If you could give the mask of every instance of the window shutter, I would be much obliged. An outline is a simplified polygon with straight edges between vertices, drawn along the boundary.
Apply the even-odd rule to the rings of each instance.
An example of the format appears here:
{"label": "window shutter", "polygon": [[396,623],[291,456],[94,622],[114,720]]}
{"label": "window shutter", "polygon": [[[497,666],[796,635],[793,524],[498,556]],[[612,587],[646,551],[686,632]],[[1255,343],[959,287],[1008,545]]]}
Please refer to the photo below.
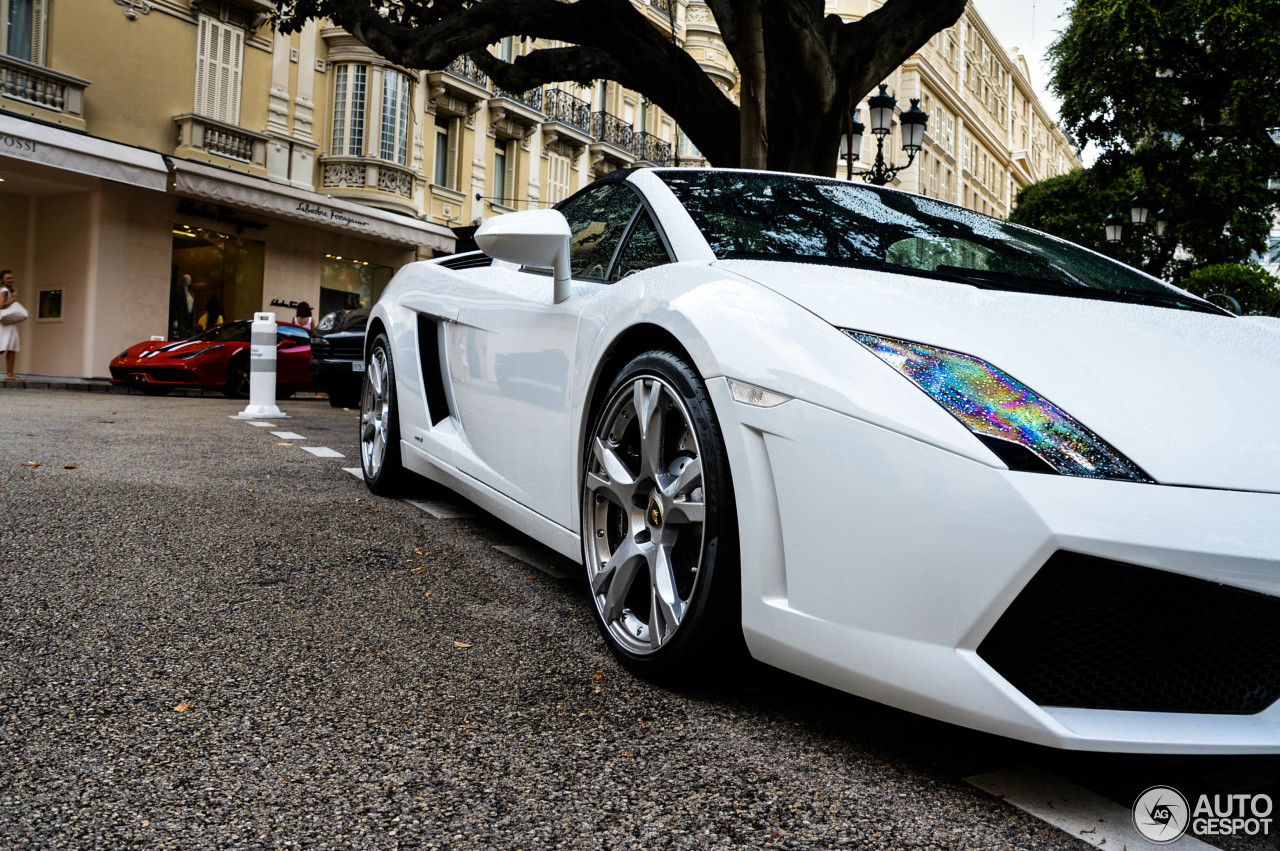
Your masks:
{"label": "window shutter", "polygon": [[225,25],[206,15],[198,18],[198,32],[195,112],[228,123],[239,123],[244,33],[238,28]]}
{"label": "window shutter", "polygon": [[206,102],[207,98],[206,91],[207,82],[210,71],[208,66],[209,42],[211,37],[210,26],[212,22],[208,17],[200,16],[198,20],[198,34],[195,95],[194,111],[198,114],[207,114]]}
{"label": "window shutter", "polygon": [[459,157],[459,137],[461,133],[460,123],[458,119],[452,117],[449,122],[447,169],[447,187],[455,190],[459,183],[458,161]]}
{"label": "window shutter", "polygon": [[45,65],[45,39],[48,10],[48,0],[33,0],[32,21],[31,61],[36,64]]}

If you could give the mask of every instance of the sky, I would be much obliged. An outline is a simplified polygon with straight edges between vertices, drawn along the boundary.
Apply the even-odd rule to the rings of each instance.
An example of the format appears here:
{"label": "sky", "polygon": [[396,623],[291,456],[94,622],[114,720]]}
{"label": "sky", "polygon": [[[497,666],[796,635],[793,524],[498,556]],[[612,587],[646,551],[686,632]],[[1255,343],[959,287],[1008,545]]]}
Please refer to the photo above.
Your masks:
{"label": "sky", "polygon": [[1006,49],[1017,47],[1027,57],[1032,83],[1046,109],[1057,119],[1060,104],[1047,90],[1051,70],[1044,53],[1065,25],[1065,13],[1072,4],[1069,0],[973,0],[978,12]]}

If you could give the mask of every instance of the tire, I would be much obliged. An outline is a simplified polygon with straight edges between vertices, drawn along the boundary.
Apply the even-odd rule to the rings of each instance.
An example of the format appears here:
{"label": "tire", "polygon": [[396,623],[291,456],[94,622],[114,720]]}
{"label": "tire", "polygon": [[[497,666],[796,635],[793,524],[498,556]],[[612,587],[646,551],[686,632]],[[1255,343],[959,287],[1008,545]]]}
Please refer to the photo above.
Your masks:
{"label": "tire", "polygon": [[362,395],[360,392],[353,393],[337,392],[330,392],[328,398],[329,406],[336,408],[354,408],[359,407]]}
{"label": "tire", "polygon": [[399,494],[403,489],[408,477],[401,460],[400,434],[394,365],[389,341],[385,333],[380,333],[375,339],[366,363],[365,375],[360,404],[360,441],[362,470],[365,482],[372,492],[379,495],[392,496]]}
{"label": "tire", "polygon": [[736,513],[725,445],[704,383],[692,368],[672,353],[651,350],[632,359],[611,383],[592,420],[582,465],[582,539],[588,591],[595,620],[612,652],[629,670],[651,679],[681,681],[710,672],[743,655]]}
{"label": "tire", "polygon": [[238,353],[233,356],[228,364],[223,391],[226,397],[236,399],[250,398],[250,358],[247,350]]}
{"label": "tire", "polygon": [[169,395],[174,388],[169,386],[160,385],[156,385],[148,383],[141,383],[137,385],[142,394],[155,397]]}

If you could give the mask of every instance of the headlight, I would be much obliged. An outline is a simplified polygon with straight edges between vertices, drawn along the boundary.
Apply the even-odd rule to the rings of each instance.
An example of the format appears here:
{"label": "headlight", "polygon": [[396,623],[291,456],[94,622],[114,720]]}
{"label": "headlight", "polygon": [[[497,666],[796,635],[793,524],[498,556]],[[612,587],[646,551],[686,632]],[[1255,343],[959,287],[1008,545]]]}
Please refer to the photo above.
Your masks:
{"label": "headlight", "polygon": [[322,317],[317,326],[317,330],[324,331],[333,330],[339,314],[335,312],[331,312]]}
{"label": "headlight", "polygon": [[919,387],[972,431],[1012,469],[1149,483],[1154,481],[1135,464],[1078,421],[1000,369],[976,357],[939,348],[845,329],[846,333]]}

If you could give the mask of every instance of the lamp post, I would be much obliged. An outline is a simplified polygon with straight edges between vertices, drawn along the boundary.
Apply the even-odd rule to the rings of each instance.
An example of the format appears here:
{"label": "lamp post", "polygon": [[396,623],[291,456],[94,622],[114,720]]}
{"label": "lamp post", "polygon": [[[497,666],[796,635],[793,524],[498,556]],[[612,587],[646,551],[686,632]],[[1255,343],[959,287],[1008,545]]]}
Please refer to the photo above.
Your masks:
{"label": "lamp post", "polygon": [[[1161,243],[1166,234],[1168,223],[1168,210],[1164,207],[1154,213],[1154,222],[1150,221],[1152,215],[1150,202],[1139,193],[1130,200],[1129,221],[1134,225],[1138,245],[1135,254],[1140,259],[1144,256],[1143,243],[1145,239],[1150,239],[1157,253],[1162,249]],[[1125,219],[1121,215],[1111,214],[1104,221],[1104,230],[1106,241],[1113,245],[1118,245],[1123,241]]]}
{"label": "lamp post", "polygon": [[[922,148],[928,116],[919,106],[919,99],[912,98],[910,108],[901,113],[900,120],[903,140],[902,149],[908,156],[907,162],[901,166],[886,162],[883,152],[884,140],[891,133],[894,113],[897,103],[895,98],[887,92],[888,85],[881,83],[878,92],[868,99],[870,130],[877,138],[877,149],[875,161],[861,176],[868,183],[883,186],[896,177],[898,173],[911,165],[916,155]],[[849,130],[842,140],[841,152],[846,160],[846,177],[852,179],[852,162],[859,158],[859,151],[865,126],[850,115]]]}

